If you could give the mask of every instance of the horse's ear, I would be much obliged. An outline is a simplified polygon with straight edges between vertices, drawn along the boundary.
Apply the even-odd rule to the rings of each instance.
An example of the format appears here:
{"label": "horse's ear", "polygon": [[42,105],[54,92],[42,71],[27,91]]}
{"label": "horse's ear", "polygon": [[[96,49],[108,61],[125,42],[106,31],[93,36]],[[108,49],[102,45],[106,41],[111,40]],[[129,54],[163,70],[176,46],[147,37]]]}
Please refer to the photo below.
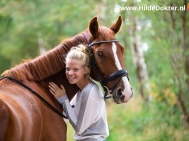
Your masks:
{"label": "horse's ear", "polygon": [[121,27],[122,23],[122,17],[120,15],[118,19],[110,28],[115,34],[118,33]]}
{"label": "horse's ear", "polygon": [[96,37],[99,31],[98,20],[97,22],[97,17],[95,17],[92,19],[91,20],[89,24],[89,30],[93,37]]}

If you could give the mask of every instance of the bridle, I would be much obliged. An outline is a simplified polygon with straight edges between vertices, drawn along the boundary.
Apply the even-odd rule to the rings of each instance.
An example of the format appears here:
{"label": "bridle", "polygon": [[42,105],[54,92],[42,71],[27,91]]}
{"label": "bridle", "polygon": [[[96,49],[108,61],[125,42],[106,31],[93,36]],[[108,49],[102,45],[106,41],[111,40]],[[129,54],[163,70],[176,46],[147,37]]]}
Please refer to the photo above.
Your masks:
{"label": "bridle", "polygon": [[[109,98],[112,98],[112,94],[119,83],[122,77],[125,76],[129,79],[128,76],[128,72],[126,70],[122,69],[115,72],[114,72],[108,76],[106,78],[100,70],[94,58],[94,54],[92,50],[92,46],[94,46],[96,44],[106,43],[119,42],[118,40],[110,40],[108,41],[104,41],[92,42],[92,40],[88,46],[90,51],[90,56],[91,66],[94,67],[96,74],[98,80],[103,88],[105,93],[104,94],[104,98],[105,100]],[[107,86],[107,84],[108,82],[114,79],[115,79],[118,78],[117,82],[114,85],[110,90]],[[115,99],[114,99],[116,103],[120,103]]]}

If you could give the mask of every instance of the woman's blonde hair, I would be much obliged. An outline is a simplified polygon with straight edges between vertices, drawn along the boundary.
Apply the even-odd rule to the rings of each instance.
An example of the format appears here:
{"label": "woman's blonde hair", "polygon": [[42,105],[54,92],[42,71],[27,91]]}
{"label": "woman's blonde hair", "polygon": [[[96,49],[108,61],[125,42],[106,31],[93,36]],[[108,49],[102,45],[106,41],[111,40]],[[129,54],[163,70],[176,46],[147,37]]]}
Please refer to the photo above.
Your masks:
{"label": "woman's blonde hair", "polygon": [[79,45],[75,47],[72,47],[70,51],[68,53],[65,59],[66,62],[69,58],[70,60],[74,59],[80,62],[81,62],[81,63],[84,67],[87,66],[90,68],[90,63],[89,52],[89,48],[86,46],[82,44]]}

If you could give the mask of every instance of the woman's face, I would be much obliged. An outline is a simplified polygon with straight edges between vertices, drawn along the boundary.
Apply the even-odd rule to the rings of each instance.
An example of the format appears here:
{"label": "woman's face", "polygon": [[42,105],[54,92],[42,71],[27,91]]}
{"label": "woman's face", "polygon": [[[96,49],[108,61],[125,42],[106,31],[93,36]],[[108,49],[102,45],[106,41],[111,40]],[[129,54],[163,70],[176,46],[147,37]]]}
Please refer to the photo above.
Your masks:
{"label": "woman's face", "polygon": [[76,84],[83,83],[85,81],[85,77],[86,75],[89,71],[90,70],[86,67],[82,67],[84,66],[77,60],[73,59],[69,60],[71,59],[67,59],[66,62],[66,76],[70,84]]}

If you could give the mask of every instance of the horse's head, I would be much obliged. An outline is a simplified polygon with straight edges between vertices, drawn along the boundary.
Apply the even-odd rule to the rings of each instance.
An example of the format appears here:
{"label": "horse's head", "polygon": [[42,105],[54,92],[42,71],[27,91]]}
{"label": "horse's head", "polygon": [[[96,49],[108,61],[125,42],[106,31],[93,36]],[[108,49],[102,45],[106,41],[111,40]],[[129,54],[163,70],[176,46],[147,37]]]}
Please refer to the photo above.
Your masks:
{"label": "horse's head", "polygon": [[100,82],[105,91],[105,98],[109,98],[108,97],[110,93],[116,103],[124,103],[128,101],[129,101],[133,94],[132,88],[129,82],[128,78],[128,74],[126,70],[124,68],[124,47],[115,39],[114,35],[119,32],[120,28],[122,24],[122,19],[120,16],[118,19],[110,28],[103,27],[99,27],[98,22],[96,17],[90,21],[89,26],[89,31],[91,34],[91,43],[89,44],[90,50],[90,55],[92,64],[91,68],[92,68],[91,72],[92,72],[91,76],[96,80]]}

